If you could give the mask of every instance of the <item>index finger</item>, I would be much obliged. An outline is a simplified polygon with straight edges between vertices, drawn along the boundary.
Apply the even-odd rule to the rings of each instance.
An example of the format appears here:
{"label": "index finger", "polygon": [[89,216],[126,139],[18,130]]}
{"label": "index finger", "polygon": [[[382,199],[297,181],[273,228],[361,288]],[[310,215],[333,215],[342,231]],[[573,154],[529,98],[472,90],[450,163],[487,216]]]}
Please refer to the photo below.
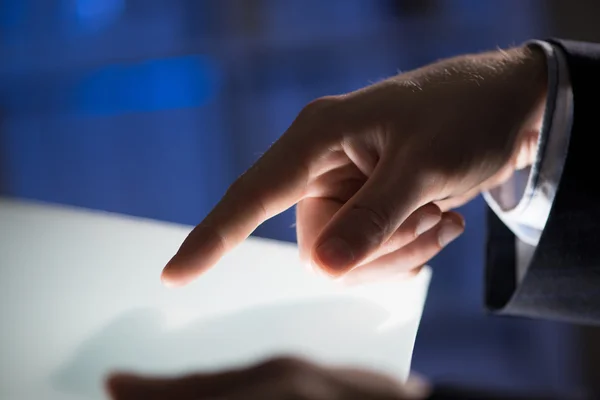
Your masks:
{"label": "index finger", "polygon": [[163,270],[162,279],[165,284],[171,286],[184,285],[215,264],[229,251],[246,239],[261,223],[291,207],[303,197],[309,177],[309,163],[311,150],[314,146],[309,138],[299,132],[291,132],[293,125],[259,160],[230,187],[222,199],[201,223],[192,230],[183,243],[178,251]]}

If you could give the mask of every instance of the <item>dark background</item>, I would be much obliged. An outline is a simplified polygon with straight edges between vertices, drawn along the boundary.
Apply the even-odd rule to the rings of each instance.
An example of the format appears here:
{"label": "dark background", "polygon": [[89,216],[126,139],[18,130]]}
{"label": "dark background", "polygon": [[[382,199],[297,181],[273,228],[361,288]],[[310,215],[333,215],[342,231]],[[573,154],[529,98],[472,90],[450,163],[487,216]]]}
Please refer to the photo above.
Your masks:
{"label": "dark background", "polygon": [[[3,195],[42,200],[187,224],[197,224],[230,184],[284,131],[304,104],[319,96],[349,91],[386,77],[447,56],[520,44],[527,39],[554,36],[600,40],[594,16],[600,15],[600,8],[595,1],[495,0],[65,0],[0,0],[0,190]],[[518,390],[571,391],[594,385],[597,348],[595,331],[555,323],[486,316],[481,305],[484,240],[484,203],[479,198],[462,209],[467,219],[467,232],[432,262],[435,274],[415,352],[414,369],[436,380]],[[262,225],[255,235],[294,242],[293,210]]]}

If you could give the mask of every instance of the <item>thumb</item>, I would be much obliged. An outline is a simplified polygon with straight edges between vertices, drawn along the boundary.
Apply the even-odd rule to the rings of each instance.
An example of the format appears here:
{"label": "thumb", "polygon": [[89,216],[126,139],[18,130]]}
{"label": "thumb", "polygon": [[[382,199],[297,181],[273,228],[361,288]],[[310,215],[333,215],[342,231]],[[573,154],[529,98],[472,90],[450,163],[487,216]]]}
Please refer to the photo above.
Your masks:
{"label": "thumb", "polygon": [[398,168],[392,160],[387,161],[382,159],[378,164],[373,174],[356,194],[337,212],[325,227],[317,240],[313,250],[313,262],[330,275],[339,276],[349,271],[386,242],[408,216],[420,206],[423,201],[420,197],[421,191],[417,188],[415,179],[405,179],[403,183],[398,181]]}

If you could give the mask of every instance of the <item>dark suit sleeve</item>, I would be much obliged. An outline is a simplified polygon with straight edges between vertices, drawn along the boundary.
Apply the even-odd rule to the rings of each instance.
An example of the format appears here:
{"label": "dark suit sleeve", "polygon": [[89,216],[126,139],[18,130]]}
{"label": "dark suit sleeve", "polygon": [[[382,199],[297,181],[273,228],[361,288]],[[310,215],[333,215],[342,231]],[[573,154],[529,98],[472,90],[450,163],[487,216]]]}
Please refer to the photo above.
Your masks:
{"label": "dark suit sleeve", "polygon": [[490,211],[488,217],[488,237],[486,259],[486,306],[496,313],[563,320],[583,323],[600,324],[600,167],[600,142],[600,45],[558,40],[551,40],[552,45],[559,47],[566,56],[573,98],[572,121],[568,150],[561,176],[546,224],[523,277],[517,280],[516,273],[518,255],[515,246],[517,240],[510,230]]}

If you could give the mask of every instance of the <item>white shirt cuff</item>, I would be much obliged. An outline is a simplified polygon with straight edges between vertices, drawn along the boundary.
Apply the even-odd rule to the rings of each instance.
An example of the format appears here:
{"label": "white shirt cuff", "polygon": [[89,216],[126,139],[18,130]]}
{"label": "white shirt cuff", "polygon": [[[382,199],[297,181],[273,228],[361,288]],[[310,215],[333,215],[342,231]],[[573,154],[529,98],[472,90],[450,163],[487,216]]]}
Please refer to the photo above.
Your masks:
{"label": "white shirt cuff", "polygon": [[532,246],[537,246],[551,209],[566,157],[572,124],[573,108],[573,98],[566,57],[562,49],[542,41],[533,41],[528,44],[540,48],[546,53],[548,72],[548,94],[541,132],[539,136],[536,157],[532,166],[516,172],[507,182],[482,194],[490,207],[521,241]]}

